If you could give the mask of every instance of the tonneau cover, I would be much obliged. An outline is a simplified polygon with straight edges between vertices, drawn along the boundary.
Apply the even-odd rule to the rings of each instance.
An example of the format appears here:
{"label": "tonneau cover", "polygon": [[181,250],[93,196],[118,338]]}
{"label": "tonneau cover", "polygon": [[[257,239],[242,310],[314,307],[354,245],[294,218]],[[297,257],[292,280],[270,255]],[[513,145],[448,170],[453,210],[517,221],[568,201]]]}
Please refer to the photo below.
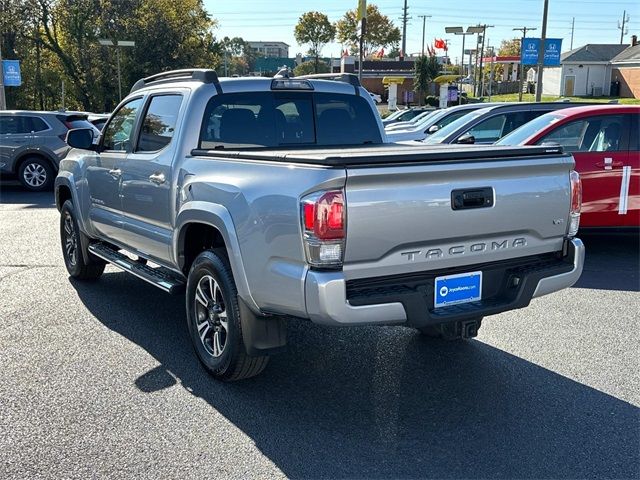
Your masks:
{"label": "tonneau cover", "polygon": [[323,148],[290,148],[278,150],[271,149],[237,150],[226,149],[214,150],[193,149],[191,154],[195,156],[208,156],[220,158],[232,158],[269,161],[284,161],[294,163],[333,166],[360,166],[384,164],[388,165],[408,163],[443,162],[458,162],[462,161],[510,159],[517,157],[535,157],[564,154],[561,146],[508,146],[466,145],[462,146],[450,145],[434,145],[416,146],[392,144],[384,144],[373,146],[358,146]]}

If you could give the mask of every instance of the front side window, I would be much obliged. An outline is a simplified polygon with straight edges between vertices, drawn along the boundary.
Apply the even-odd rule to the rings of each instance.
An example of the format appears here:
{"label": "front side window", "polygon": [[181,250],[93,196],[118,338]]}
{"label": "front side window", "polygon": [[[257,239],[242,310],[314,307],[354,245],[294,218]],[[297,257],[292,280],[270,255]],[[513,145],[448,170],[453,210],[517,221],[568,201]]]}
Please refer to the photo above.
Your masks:
{"label": "front side window", "polygon": [[182,95],[163,95],[151,97],[143,122],[138,143],[137,151],[142,152],[151,152],[158,151],[165,147],[170,143],[175,131],[177,120],[177,116],[181,105],[182,99]]}
{"label": "front side window", "polygon": [[537,144],[548,143],[556,143],[563,146],[566,152],[595,152],[618,151],[622,148],[621,143],[624,117],[621,115],[600,115],[586,118],[567,123],[559,127],[538,141]]}
{"label": "front side window", "polygon": [[142,103],[142,98],[138,98],[128,102],[119,109],[112,117],[104,131],[103,150],[127,152],[131,151],[131,145],[133,134],[133,129],[137,113]]}
{"label": "front side window", "polygon": [[476,142],[494,142],[500,138],[507,119],[505,114],[497,115],[480,122],[477,125],[466,132],[474,137]]}

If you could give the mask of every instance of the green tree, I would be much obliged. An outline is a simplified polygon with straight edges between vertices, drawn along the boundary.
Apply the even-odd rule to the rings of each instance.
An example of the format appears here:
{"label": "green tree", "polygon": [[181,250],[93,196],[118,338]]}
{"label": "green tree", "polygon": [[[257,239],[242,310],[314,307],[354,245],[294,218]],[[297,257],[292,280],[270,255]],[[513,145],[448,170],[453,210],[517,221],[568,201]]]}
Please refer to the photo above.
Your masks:
{"label": "green tree", "polygon": [[315,73],[329,73],[330,69],[328,64],[322,61],[314,62],[316,61],[306,61],[295,67],[293,71],[295,76],[307,75]]}
{"label": "green tree", "polygon": [[385,56],[387,58],[389,58],[394,59],[399,57],[400,55],[400,51],[399,47],[395,46],[389,50]]}
{"label": "green tree", "polygon": [[215,23],[203,7],[202,0],[185,0],[178,3],[172,0],[127,0],[125,10],[121,0],[5,0],[0,3],[0,32],[4,57],[22,60],[23,86],[11,90],[7,100],[12,108],[57,108],[61,106],[60,99],[61,82],[66,82],[66,107],[97,111],[111,111],[118,101],[116,48],[99,46],[98,38],[136,41],[135,48],[120,48],[123,95],[138,78],[169,69],[191,67],[212,67],[220,63],[214,48],[213,30]]}
{"label": "green tree", "polygon": [[321,51],[324,46],[335,38],[336,30],[334,26],[330,23],[328,17],[324,14],[319,12],[311,11],[303,14],[299,19],[298,23],[295,27],[294,34],[296,41],[301,45],[309,44],[309,51],[315,59],[315,73],[318,73],[319,63],[319,58]]}
{"label": "green tree", "polygon": [[[366,32],[364,38],[363,47],[365,55],[389,46],[396,47],[401,39],[401,35],[400,31],[386,15],[383,15],[375,4],[367,4],[367,11]],[[349,45],[352,52],[358,52],[359,48],[358,27],[356,17],[357,9],[347,11],[341,19],[336,22],[337,38],[339,42]]]}
{"label": "green tree", "polygon": [[414,88],[418,93],[418,104],[422,106],[422,101],[429,85],[439,74],[440,70],[440,65],[436,56],[431,55],[429,56],[420,56],[415,63]]}
{"label": "green tree", "polygon": [[255,53],[248,43],[240,37],[224,37],[221,41],[217,42],[214,47],[215,52],[222,58],[222,67],[226,67],[223,71],[228,75],[244,75],[252,71],[255,65]]}

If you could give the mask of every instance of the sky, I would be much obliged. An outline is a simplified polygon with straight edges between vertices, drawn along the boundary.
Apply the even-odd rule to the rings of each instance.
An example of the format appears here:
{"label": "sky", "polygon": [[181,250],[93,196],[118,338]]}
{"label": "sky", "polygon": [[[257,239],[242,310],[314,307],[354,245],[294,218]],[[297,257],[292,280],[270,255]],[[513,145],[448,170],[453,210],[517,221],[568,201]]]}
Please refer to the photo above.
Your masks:
{"label": "sky", "polygon": [[[407,53],[417,53],[421,52],[422,32],[422,19],[418,15],[431,15],[426,21],[426,43],[433,42],[434,38],[448,39],[451,60],[455,62],[460,57],[462,46],[462,37],[445,33],[445,26],[468,26],[480,23],[495,26],[487,29],[487,43],[498,48],[502,40],[521,36],[521,32],[513,31],[514,27],[534,27],[538,29],[527,36],[540,36],[542,19],[543,0],[456,0],[451,2],[430,0],[408,0],[408,13],[411,18],[407,26]],[[216,37],[239,36],[248,41],[283,41],[290,45],[289,56],[306,52],[307,48],[296,44],[293,32],[298,19],[302,13],[309,11],[320,11],[326,14],[331,22],[338,20],[346,10],[357,7],[357,0],[204,0],[205,8],[219,22],[215,32]],[[575,17],[574,48],[590,43],[620,43],[620,32],[618,25],[625,9],[630,18],[628,32],[623,43],[628,43],[632,34],[640,35],[640,0],[549,0],[548,38],[563,38],[562,51],[570,50],[572,18]],[[401,28],[402,0],[369,0],[368,3],[374,3]],[[336,43],[326,45],[322,52],[325,57],[339,57],[342,47]],[[465,48],[474,42],[474,36],[467,36]]]}

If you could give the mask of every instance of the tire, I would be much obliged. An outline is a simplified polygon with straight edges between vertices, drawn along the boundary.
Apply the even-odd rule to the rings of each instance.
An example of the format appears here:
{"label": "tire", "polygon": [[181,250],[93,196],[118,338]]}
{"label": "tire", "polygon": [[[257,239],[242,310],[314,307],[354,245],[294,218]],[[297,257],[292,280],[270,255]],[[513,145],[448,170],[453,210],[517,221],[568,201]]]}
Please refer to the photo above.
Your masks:
{"label": "tire", "polygon": [[65,201],[61,210],[60,223],[60,234],[62,250],[66,268],[71,277],[79,280],[92,281],[98,279],[102,274],[105,268],[105,263],[97,259],[87,264],[84,259],[88,252],[83,253],[81,237],[82,233],[79,229],[74,209],[73,203],[69,200]]}
{"label": "tire", "polygon": [[54,180],[54,171],[50,163],[44,158],[35,156],[31,156],[22,161],[18,170],[19,180],[26,189],[36,192],[50,190]]}
{"label": "tire", "polygon": [[230,266],[224,248],[203,251],[195,259],[188,274],[186,298],[187,324],[190,337],[198,358],[208,372],[217,379],[225,381],[235,381],[255,376],[262,372],[268,363],[269,356],[252,357],[247,355],[244,345],[237,291]]}
{"label": "tire", "polygon": [[[456,341],[465,340],[476,336],[477,335],[467,336],[462,334],[463,322],[452,322],[434,325],[417,328],[421,335],[431,338],[438,338],[449,341]],[[476,333],[481,328],[482,318],[478,318],[474,319],[477,323]]]}

